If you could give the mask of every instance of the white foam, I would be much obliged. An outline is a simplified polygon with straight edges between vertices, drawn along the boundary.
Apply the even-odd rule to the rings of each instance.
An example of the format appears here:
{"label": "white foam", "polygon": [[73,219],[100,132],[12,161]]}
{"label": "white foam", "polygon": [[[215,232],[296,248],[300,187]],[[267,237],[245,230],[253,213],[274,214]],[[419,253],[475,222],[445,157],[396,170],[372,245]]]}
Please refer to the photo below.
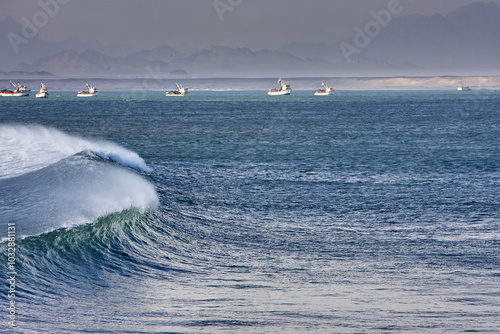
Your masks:
{"label": "white foam", "polygon": [[[157,208],[159,200],[154,186],[138,174],[124,168],[75,154],[84,151],[92,152],[105,159],[110,159],[122,165],[148,172],[152,171],[137,154],[111,142],[89,140],[66,134],[58,130],[36,125],[0,125],[0,223],[15,222],[19,237],[32,236],[62,228],[69,228],[79,225],[93,223],[100,217],[130,209],[148,210]],[[6,228],[0,231],[0,240],[6,236]]]}
{"label": "white foam", "polygon": [[[52,165],[48,168],[14,178],[0,180],[0,215],[0,222],[16,222],[16,230],[20,237],[37,235],[61,228],[70,228],[84,224],[95,223],[99,217],[103,217],[113,213],[131,209],[136,209],[143,211],[156,209],[159,202],[157,194],[153,185],[139,175],[120,167],[89,160],[79,157],[71,157]],[[0,238],[5,234],[0,231]]]}
{"label": "white foam", "polygon": [[120,146],[113,143],[107,142],[95,142],[89,150],[100,157],[105,159],[109,159],[114,161],[122,165],[150,173],[152,170],[137,153],[128,150]]}
{"label": "white foam", "polygon": [[14,177],[46,167],[65,158],[80,152],[85,151],[91,152],[103,158],[112,160],[125,166],[148,172],[152,171],[138,154],[111,142],[103,141],[90,140],[67,134],[58,130],[37,125],[0,125],[0,179]]}

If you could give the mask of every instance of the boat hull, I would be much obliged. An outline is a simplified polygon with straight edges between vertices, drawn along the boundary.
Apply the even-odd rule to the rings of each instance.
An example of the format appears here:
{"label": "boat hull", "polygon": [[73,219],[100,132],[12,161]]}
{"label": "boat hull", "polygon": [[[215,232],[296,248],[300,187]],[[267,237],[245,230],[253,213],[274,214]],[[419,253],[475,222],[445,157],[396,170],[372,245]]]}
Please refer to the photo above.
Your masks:
{"label": "boat hull", "polygon": [[40,92],[42,93],[38,93],[34,96],[37,98],[48,98],[48,95],[50,95],[46,92]]}
{"label": "boat hull", "polygon": [[180,93],[166,93],[166,96],[185,96],[188,94],[186,93],[182,94]]}
{"label": "boat hull", "polygon": [[331,95],[333,94],[333,90],[332,92],[315,92],[314,95],[317,96],[326,96]]}
{"label": "boat hull", "polygon": [[98,94],[96,93],[79,93],[78,92],[77,97],[90,97],[95,96]]}
{"label": "boat hull", "polygon": [[273,91],[268,91],[268,95],[273,96],[277,96],[290,95],[291,93],[291,89],[285,89],[287,90]]}
{"label": "boat hull", "polygon": [[7,92],[3,91],[5,92],[0,92],[0,96],[5,97],[18,97],[29,96],[29,91],[25,92]]}

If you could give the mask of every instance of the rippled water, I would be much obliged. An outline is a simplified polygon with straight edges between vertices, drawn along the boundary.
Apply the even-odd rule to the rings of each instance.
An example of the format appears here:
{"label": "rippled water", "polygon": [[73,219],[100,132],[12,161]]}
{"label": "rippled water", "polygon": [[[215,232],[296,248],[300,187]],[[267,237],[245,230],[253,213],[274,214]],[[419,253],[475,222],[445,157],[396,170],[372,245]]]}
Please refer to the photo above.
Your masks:
{"label": "rippled water", "polygon": [[[329,97],[313,97],[311,92],[297,92],[287,97],[269,97],[262,92],[194,92],[180,100],[167,98],[161,93],[102,93],[96,98],[80,100],[70,93],[40,101],[33,98],[0,100],[0,237],[5,241],[8,223],[15,223],[18,242],[17,263],[17,327],[8,326],[6,309],[0,328],[19,333],[56,333],[277,332],[389,333],[498,332],[500,315],[500,171],[500,93],[482,90],[478,92],[341,92]],[[7,264],[6,242],[0,246],[2,263]],[[1,299],[8,306],[7,285]],[[2,276],[7,276],[5,265],[0,265]]]}

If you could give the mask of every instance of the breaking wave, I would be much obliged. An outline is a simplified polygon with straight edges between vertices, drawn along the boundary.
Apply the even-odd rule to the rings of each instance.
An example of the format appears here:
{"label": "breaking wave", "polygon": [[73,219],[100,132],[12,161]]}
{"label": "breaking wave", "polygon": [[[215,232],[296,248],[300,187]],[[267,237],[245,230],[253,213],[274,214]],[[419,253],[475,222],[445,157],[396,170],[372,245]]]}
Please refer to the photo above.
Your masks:
{"label": "breaking wave", "polygon": [[[111,142],[90,140],[70,135],[55,129],[36,125],[0,125],[0,225],[15,222],[19,237],[33,236],[61,228],[69,228],[79,225],[93,223],[100,217],[130,209],[137,209],[142,211],[158,208],[158,197],[154,186],[142,176],[124,166],[144,172],[152,171],[138,154]],[[0,239],[5,239],[7,228],[1,228]]]}

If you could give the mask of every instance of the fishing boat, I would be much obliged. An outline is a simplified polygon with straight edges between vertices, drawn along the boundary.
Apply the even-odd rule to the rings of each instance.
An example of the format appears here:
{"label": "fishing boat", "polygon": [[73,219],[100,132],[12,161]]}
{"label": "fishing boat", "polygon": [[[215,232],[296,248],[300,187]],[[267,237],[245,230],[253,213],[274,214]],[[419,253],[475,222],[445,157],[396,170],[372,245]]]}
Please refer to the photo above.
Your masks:
{"label": "fishing boat", "polygon": [[181,84],[175,83],[177,90],[171,91],[166,92],[166,96],[184,96],[188,94],[189,92],[187,87],[183,87]]}
{"label": "fishing boat", "polygon": [[95,86],[91,86],[88,84],[86,84],[87,90],[85,91],[79,91],[77,95],[77,97],[89,97],[97,95],[98,91]]}
{"label": "fishing boat", "polygon": [[49,95],[47,88],[43,82],[41,84],[40,91],[36,94],[36,98],[47,98]]}
{"label": "fishing boat", "polygon": [[460,84],[457,89],[459,91],[471,91],[471,88],[467,86],[464,86],[462,82],[460,82]]}
{"label": "fishing boat", "polygon": [[21,85],[20,83],[16,83],[10,80],[10,84],[15,88],[12,90],[7,90],[5,89],[0,91],[0,96],[11,97],[25,96],[29,96],[29,92],[32,91],[25,86],[27,85]]}
{"label": "fishing boat", "polygon": [[278,80],[278,82],[280,86],[280,88],[276,89],[272,89],[268,91],[268,95],[274,96],[285,95],[290,95],[292,90],[291,86],[288,84],[280,77]]}
{"label": "fishing boat", "polygon": [[315,96],[319,96],[330,95],[334,93],[334,89],[330,87],[329,87],[324,83],[322,83],[322,86],[325,88],[317,90],[314,94]]}

